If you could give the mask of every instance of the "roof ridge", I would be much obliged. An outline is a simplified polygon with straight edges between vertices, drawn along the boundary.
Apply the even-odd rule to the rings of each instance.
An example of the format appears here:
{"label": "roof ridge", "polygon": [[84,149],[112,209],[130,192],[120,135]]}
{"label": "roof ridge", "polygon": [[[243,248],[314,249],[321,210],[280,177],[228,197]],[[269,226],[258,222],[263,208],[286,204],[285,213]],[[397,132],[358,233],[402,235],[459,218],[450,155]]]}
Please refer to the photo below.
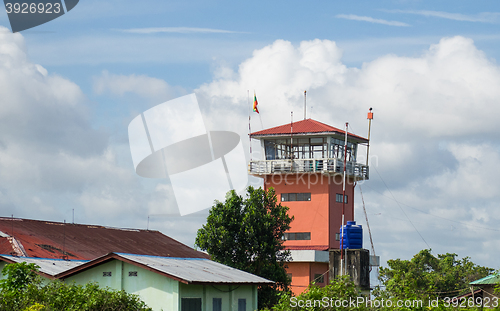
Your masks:
{"label": "roof ridge", "polygon": [[7,217],[0,217],[0,221],[31,221],[41,223],[57,225],[68,225],[83,226],[88,228],[91,227],[101,229],[108,229],[128,231],[139,232],[143,231],[154,232],[159,232],[158,230],[144,229],[131,228],[123,227],[119,227],[103,225],[95,224],[74,223],[68,222],[64,222],[49,220],[44,220],[24,218],[20,218],[14,217],[15,218]]}
{"label": "roof ridge", "polygon": [[155,255],[139,254],[127,253],[115,252],[111,252],[119,256],[128,255],[132,256],[145,257],[165,258],[166,259],[186,260],[211,260],[207,258],[193,257],[177,257],[159,256]]}
{"label": "roof ridge", "polygon": [[[274,136],[272,135],[282,136],[291,135],[292,127],[293,124],[293,134],[317,134],[333,133],[337,134],[344,135],[346,131],[341,129],[319,121],[310,118],[294,122],[288,123],[257,131],[250,133],[250,136]],[[358,140],[361,142],[365,142],[369,141],[365,138],[348,131],[346,132],[349,136]]]}
{"label": "roof ridge", "polygon": [[38,260],[49,260],[53,261],[76,262],[87,262],[90,260],[82,259],[68,259],[54,258],[50,258],[32,257],[20,256],[16,256],[5,254],[0,254],[0,257],[17,258],[23,259]]}

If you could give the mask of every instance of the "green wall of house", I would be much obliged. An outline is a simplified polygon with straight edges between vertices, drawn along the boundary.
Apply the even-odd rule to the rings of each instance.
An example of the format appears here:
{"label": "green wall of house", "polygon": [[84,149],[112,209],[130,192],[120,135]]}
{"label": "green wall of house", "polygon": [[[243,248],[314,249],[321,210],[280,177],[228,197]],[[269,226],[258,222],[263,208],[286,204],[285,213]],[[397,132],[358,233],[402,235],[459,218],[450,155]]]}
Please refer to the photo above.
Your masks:
{"label": "green wall of house", "polygon": [[[253,285],[202,285],[184,284],[162,275],[118,260],[112,260],[108,262],[91,268],[67,278],[65,281],[83,285],[88,282],[96,282],[101,286],[107,286],[113,289],[120,290],[122,289],[129,293],[137,294],[147,305],[157,311],[181,310],[182,298],[202,298],[202,311],[213,311],[213,298],[222,298],[222,311],[240,311],[238,308],[238,299],[245,299],[246,305],[246,311],[252,311],[257,310],[257,286]],[[104,272],[108,273],[111,272],[111,276],[103,276]],[[137,272],[136,276],[128,276],[130,271],[133,275]]]}
{"label": "green wall of house", "polygon": [[[129,293],[137,294],[147,305],[155,310],[179,310],[179,282],[142,268],[117,260],[112,261],[96,266],[67,278],[65,281],[83,285],[88,282],[96,282],[101,286],[106,286],[116,290],[124,290]],[[137,276],[129,276],[129,272],[137,272]],[[104,276],[104,273],[111,272],[111,276]]]}
{"label": "green wall of house", "polygon": [[221,298],[222,304],[222,311],[239,311],[238,306],[238,299],[245,299],[246,305],[246,311],[252,311],[257,310],[257,286],[251,285],[201,285],[183,284],[181,283],[179,287],[180,289],[180,299],[185,298],[202,298],[202,311],[213,311],[213,303],[214,298]]}

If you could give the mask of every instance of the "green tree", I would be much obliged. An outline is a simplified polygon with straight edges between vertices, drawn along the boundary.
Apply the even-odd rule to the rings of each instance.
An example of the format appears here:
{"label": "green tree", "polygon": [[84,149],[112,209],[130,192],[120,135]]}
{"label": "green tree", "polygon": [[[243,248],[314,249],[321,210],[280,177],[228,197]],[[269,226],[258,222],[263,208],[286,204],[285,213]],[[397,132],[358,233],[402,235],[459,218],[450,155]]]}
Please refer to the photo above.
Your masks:
{"label": "green tree", "polygon": [[247,198],[237,195],[234,190],[227,193],[225,202],[215,202],[209,213],[206,224],[198,231],[195,243],[197,247],[208,252],[213,260],[232,267],[266,278],[275,282],[273,285],[261,286],[258,291],[260,307],[269,307],[279,300],[278,291],[289,291],[290,280],[286,273],[286,264],[290,259],[290,253],[284,249],[283,242],[284,233],[290,228],[290,224],[293,219],[287,214],[289,208],[278,203],[274,189],[270,188],[267,192],[260,188],[247,187]]}
{"label": "green tree", "polygon": [[272,311],[312,311],[347,310],[357,310],[361,311],[370,309],[366,305],[368,298],[362,296],[352,281],[349,276],[339,276],[324,287],[320,287],[312,283],[306,290],[296,297],[292,297],[290,293],[283,292],[280,296],[280,301],[271,308]]}
{"label": "green tree", "polygon": [[38,267],[33,264],[21,263],[7,264],[2,271],[6,279],[0,281],[0,311],[24,310],[31,311],[37,311],[41,310],[48,311],[56,310],[79,311],[114,310],[138,310],[142,311],[151,310],[141,301],[137,295],[129,294],[124,291],[117,291],[106,288],[102,288],[94,283],[89,283],[84,286],[72,284],[67,284],[59,280],[43,280],[37,275]]}
{"label": "green tree", "polygon": [[29,285],[38,285],[42,282],[38,274],[37,275],[38,267],[33,263],[29,264],[25,262],[14,264],[8,264],[3,268],[2,273],[6,278],[0,281],[0,290],[5,291],[12,291],[12,292],[25,290]]}
{"label": "green tree", "polygon": [[380,269],[379,278],[386,290],[377,289],[374,293],[378,296],[390,298],[399,298],[403,299],[411,297],[432,298],[439,298],[456,296],[469,289],[469,283],[475,280],[489,275],[493,269],[477,265],[470,261],[469,256],[459,260],[456,254],[450,253],[433,255],[430,249],[424,249],[418,253],[410,260],[406,260],[396,259],[387,261],[388,267]]}

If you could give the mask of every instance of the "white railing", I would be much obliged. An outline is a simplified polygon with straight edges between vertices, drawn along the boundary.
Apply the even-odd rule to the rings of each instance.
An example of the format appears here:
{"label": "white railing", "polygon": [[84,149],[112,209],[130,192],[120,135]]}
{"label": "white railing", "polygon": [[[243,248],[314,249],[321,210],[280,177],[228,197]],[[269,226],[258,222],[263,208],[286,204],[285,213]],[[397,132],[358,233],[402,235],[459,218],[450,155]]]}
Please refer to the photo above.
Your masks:
{"label": "white railing", "polygon": [[[292,160],[288,159],[268,160],[252,160],[249,164],[249,173],[253,175],[282,174],[295,173],[314,173],[337,174],[343,174],[343,159],[327,158],[322,159],[296,159]],[[348,161],[346,164],[346,172],[348,176],[354,177],[357,179],[369,179],[369,170],[368,166],[359,163]]]}

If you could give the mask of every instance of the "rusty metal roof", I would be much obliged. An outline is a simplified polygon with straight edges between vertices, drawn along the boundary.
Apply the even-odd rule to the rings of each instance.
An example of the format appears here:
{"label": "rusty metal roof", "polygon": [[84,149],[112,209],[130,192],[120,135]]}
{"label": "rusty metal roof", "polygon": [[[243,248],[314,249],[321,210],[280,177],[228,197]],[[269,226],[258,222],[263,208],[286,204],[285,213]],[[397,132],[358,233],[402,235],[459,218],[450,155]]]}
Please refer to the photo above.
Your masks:
{"label": "rusty metal roof", "polygon": [[[345,131],[323,123],[312,119],[308,119],[299,121],[293,123],[293,135],[302,134],[322,134],[333,133],[341,135],[345,135]],[[289,123],[284,125],[279,126],[251,133],[250,136],[253,137],[276,136],[291,135],[291,124]],[[365,138],[351,133],[347,133],[349,137],[354,138],[364,143],[369,141]]]}
{"label": "rusty metal roof", "polygon": [[258,276],[206,259],[198,258],[178,258],[120,253],[111,253],[61,273],[55,277],[64,279],[96,266],[114,259],[132,264],[187,284],[268,284],[274,282]]}
{"label": "rusty metal roof", "polygon": [[80,265],[89,261],[85,260],[67,260],[48,258],[19,257],[15,256],[5,255],[0,255],[0,261],[4,261],[8,263],[21,263],[19,262],[34,263],[40,268],[39,271],[42,275],[53,279],[55,275]]}
{"label": "rusty metal roof", "polygon": [[0,254],[4,254],[28,257],[50,258],[83,259],[89,260],[113,252],[130,253],[170,257],[197,258],[210,258],[207,254],[195,250],[165,235],[158,231],[116,228],[92,225],[63,223],[57,222],[12,218],[0,218]]}

